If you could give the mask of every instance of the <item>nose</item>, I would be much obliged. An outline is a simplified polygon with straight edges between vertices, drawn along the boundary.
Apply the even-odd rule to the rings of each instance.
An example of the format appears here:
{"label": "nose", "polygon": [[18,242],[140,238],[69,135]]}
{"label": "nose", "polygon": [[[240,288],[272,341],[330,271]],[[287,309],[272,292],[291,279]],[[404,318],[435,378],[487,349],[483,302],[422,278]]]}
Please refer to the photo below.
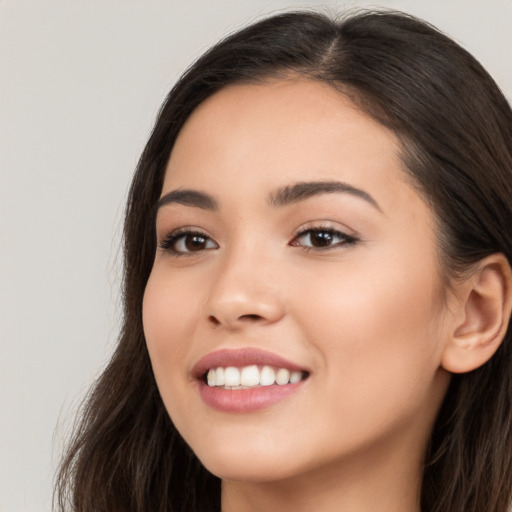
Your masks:
{"label": "nose", "polygon": [[215,271],[216,275],[212,282],[205,309],[207,320],[214,327],[222,326],[227,329],[232,330],[241,329],[250,325],[263,325],[278,322],[284,315],[285,309],[275,274],[275,266],[270,259],[266,263],[255,261],[254,252],[251,256],[239,252],[221,263]]}

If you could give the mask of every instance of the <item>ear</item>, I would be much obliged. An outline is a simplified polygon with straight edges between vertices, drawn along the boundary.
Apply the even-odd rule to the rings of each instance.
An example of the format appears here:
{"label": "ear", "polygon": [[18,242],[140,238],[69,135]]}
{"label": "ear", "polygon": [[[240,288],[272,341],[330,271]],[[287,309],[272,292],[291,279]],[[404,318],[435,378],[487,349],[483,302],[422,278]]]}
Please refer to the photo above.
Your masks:
{"label": "ear", "polygon": [[477,264],[475,272],[455,290],[456,304],[449,330],[449,336],[443,352],[441,364],[444,369],[453,373],[464,373],[469,372],[485,364],[497,350],[506,334],[512,310],[512,275],[510,266],[504,254],[497,253],[486,257]]}

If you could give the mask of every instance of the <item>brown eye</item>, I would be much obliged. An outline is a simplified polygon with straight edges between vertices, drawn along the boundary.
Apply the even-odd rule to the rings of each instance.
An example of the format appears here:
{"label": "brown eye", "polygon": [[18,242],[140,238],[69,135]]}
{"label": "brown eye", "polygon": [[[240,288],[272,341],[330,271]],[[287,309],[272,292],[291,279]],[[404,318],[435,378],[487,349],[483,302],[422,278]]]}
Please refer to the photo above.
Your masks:
{"label": "brown eye", "polygon": [[178,255],[201,252],[200,251],[218,248],[218,245],[210,238],[203,233],[195,232],[181,232],[177,233],[172,233],[164,239],[160,245],[161,248],[171,253]]}
{"label": "brown eye", "polygon": [[312,246],[317,247],[323,247],[328,246],[332,244],[335,237],[332,233],[323,231],[319,231],[315,232],[311,232],[309,235],[310,241]]}
{"label": "brown eye", "polygon": [[355,244],[356,239],[339,231],[330,229],[309,229],[299,234],[291,244],[295,246],[301,246],[310,249],[326,249],[343,245]]}
{"label": "brown eye", "polygon": [[202,250],[206,248],[207,244],[207,238],[201,235],[197,235],[186,235],[182,237],[183,242],[182,244],[185,249],[190,252]]}

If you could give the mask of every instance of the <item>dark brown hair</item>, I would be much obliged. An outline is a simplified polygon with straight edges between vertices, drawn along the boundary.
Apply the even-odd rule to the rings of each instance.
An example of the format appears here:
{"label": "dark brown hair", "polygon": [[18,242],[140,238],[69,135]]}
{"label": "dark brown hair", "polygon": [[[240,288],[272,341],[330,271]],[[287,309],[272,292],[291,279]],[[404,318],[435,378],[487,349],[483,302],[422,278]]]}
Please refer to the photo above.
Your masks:
{"label": "dark brown hair", "polygon": [[[402,159],[411,181],[435,211],[441,259],[447,278],[458,276],[484,256],[500,251],[512,262],[512,112],[508,102],[485,70],[469,53],[430,25],[404,14],[392,12],[364,12],[336,21],[320,14],[302,12],[277,15],[251,25],[218,43],[189,68],[167,97],[139,163],[130,191],[125,223],[124,323],[117,350],[83,406],[82,416],[58,475],[56,501],[58,509],[80,512],[203,512],[220,510],[220,480],[206,471],[178,434],[163,405],[152,372],[142,327],[142,298],[155,253],[155,205],[160,195],[164,173],[175,139],[187,118],[201,102],[226,85],[295,75],[326,82],[350,97],[362,110],[395,132],[402,142]],[[510,325],[505,339],[495,356],[480,369],[453,377],[427,448],[421,501],[424,512],[507,512],[512,494],[512,334]]]}

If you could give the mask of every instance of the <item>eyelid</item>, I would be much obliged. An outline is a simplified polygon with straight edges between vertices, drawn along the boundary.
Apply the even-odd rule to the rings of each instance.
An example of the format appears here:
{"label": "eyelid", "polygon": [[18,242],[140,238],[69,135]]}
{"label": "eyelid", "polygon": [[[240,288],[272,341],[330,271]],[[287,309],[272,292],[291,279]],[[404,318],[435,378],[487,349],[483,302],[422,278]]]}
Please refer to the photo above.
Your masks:
{"label": "eyelid", "polygon": [[194,226],[184,226],[173,230],[168,231],[163,237],[159,237],[158,246],[162,251],[175,257],[186,256],[192,256],[214,249],[211,247],[207,247],[203,249],[199,249],[198,251],[179,251],[174,248],[175,244],[182,238],[188,235],[195,235],[203,237],[208,241],[215,244],[215,248],[219,247],[217,242],[203,230]]}
{"label": "eyelid", "polygon": [[348,237],[360,239],[360,235],[353,229],[334,221],[330,220],[326,220],[318,219],[320,220],[307,222],[301,225],[297,228],[292,236],[294,238],[308,231],[318,231],[323,230],[327,231],[338,232],[343,235]]}
{"label": "eyelid", "polygon": [[[348,234],[345,229],[341,229],[338,227],[333,226],[331,222],[329,222],[322,224],[318,224],[312,223],[301,226],[295,233],[289,245],[300,247],[305,250],[327,251],[327,250],[353,245],[360,241],[359,236],[355,234]],[[293,243],[309,233],[314,233],[327,232],[344,240],[327,246],[307,246]]]}

